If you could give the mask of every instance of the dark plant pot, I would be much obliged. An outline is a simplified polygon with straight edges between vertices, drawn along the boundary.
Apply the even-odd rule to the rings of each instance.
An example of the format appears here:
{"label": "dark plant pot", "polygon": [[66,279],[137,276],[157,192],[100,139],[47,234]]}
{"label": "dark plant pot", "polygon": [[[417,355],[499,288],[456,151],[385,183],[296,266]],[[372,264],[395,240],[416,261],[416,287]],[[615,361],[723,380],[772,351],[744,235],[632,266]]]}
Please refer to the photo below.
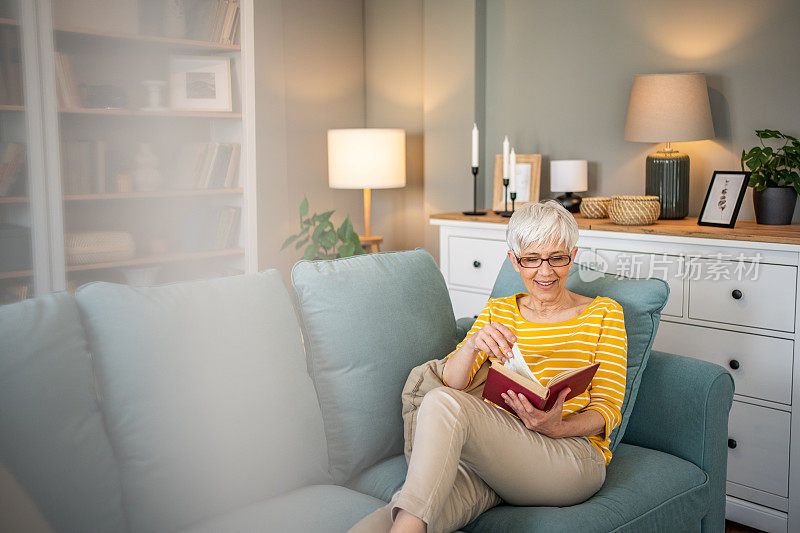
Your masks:
{"label": "dark plant pot", "polygon": [[782,186],[778,187],[769,187],[761,191],[753,190],[753,199],[756,221],[759,224],[774,225],[786,225],[791,224],[797,198],[797,194],[794,188],[790,186]]}

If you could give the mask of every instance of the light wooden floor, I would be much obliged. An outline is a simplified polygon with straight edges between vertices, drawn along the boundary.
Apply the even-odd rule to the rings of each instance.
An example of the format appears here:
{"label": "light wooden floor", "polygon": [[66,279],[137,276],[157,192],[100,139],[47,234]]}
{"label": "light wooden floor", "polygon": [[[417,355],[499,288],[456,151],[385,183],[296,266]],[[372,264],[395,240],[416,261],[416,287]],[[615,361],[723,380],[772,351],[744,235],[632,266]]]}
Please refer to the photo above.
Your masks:
{"label": "light wooden floor", "polygon": [[725,533],[764,533],[760,530],[726,520]]}

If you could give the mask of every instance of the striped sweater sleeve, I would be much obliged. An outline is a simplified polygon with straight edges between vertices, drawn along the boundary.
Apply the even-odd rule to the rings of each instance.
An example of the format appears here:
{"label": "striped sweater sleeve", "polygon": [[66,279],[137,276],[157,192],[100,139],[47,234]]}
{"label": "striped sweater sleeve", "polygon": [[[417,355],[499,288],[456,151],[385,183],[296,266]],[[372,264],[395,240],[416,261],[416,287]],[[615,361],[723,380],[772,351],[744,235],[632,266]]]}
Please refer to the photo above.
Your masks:
{"label": "striped sweater sleeve", "polygon": [[627,362],[627,339],[622,308],[618,303],[613,302],[601,322],[601,330],[595,355],[595,363],[601,363],[589,387],[590,401],[584,410],[595,410],[603,416],[605,423],[603,438],[607,440],[614,428],[621,423],[621,409],[625,393]]}
{"label": "striped sweater sleeve", "polygon": [[[464,344],[468,338],[492,321],[492,315],[491,311],[492,303],[490,299],[482,312],[481,312],[464,338],[452,352],[445,357],[449,357],[457,352]],[[471,369],[468,382],[462,390],[468,388],[477,372],[480,368],[487,358],[486,354],[482,351],[478,351],[475,360]],[[443,376],[442,381],[446,386],[450,386],[445,381]]]}

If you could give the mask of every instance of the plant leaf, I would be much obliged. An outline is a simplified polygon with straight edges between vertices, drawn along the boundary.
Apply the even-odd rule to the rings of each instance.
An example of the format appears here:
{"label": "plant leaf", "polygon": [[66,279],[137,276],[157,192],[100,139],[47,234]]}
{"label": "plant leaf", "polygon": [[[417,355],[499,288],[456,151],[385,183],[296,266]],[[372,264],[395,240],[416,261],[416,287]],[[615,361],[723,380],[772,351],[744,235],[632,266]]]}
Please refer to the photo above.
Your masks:
{"label": "plant leaf", "polygon": [[315,243],[311,243],[305,250],[303,255],[303,259],[311,260],[316,258],[319,251],[319,246]]}
{"label": "plant leaf", "polygon": [[301,218],[306,216],[308,213],[309,208],[308,201],[306,195],[304,195],[304,198],[300,205],[299,210],[299,211]]}
{"label": "plant leaf", "polygon": [[338,241],[338,237],[333,229],[331,224],[331,227],[322,233],[319,239],[319,243],[325,248],[331,248],[335,247]]}
{"label": "plant leaf", "polygon": [[297,239],[300,235],[292,235],[286,239],[281,247],[281,250],[285,249],[285,248]]}
{"label": "plant leaf", "polygon": [[338,247],[338,252],[341,257],[349,257],[354,255],[354,247],[352,241],[347,243],[343,244]]}
{"label": "plant leaf", "polygon": [[296,250],[298,249],[308,242],[310,238],[310,236],[308,236],[303,239],[297,242],[295,245]]}

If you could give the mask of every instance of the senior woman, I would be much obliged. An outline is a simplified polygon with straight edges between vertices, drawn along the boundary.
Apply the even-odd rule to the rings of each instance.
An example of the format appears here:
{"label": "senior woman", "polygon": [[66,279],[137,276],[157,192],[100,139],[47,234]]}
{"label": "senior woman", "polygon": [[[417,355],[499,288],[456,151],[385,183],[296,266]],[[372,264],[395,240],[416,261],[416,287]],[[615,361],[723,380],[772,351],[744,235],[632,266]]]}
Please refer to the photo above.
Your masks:
{"label": "senior woman", "polygon": [[[585,501],[602,486],[611,457],[609,435],[620,422],[626,375],[627,344],[622,307],[609,297],[590,298],[568,291],[564,285],[577,251],[578,227],[572,215],[555,201],[523,204],[511,217],[507,231],[508,256],[528,292],[490,300],[462,342],[447,357],[442,378],[445,386],[426,393],[417,415],[417,425],[405,483],[390,504],[362,520],[352,531],[452,531],[464,526],[486,510],[501,503],[525,506],[569,506]],[[544,384],[561,371],[600,362],[599,368],[587,390],[566,402],[567,388],[550,411],[537,410],[524,396],[507,391],[503,398],[517,417],[465,392],[480,367],[491,360],[497,365],[510,359],[514,343],[534,376]]]}

